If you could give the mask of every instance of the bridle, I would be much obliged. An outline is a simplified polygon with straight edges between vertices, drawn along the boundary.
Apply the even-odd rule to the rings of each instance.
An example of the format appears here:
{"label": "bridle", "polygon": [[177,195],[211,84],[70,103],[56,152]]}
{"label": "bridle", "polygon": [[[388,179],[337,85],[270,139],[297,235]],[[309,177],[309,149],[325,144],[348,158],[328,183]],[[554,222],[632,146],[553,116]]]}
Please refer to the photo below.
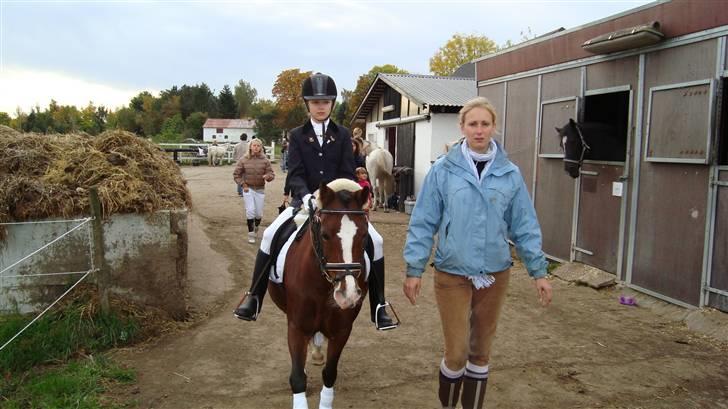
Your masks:
{"label": "bridle", "polygon": [[[321,235],[321,220],[320,215],[325,214],[356,215],[366,215],[365,210],[335,209],[321,209],[313,211],[312,199],[308,202],[309,214],[311,214],[310,231],[314,253],[319,264],[320,271],[322,275],[330,284],[334,285],[343,280],[346,276],[350,275],[357,279],[360,275],[363,268],[362,263],[334,263],[328,262],[324,253]],[[332,276],[329,272],[336,273]],[[364,245],[366,245],[366,240],[364,240]]]}
{"label": "bridle", "polygon": [[[573,122],[575,128],[580,138],[582,145],[582,151],[579,160],[571,159],[564,157],[563,161],[565,162],[577,164],[581,168],[586,151],[591,149],[586,142],[582,132],[579,126],[576,122]],[[566,147],[564,143],[564,152],[566,155]]]}

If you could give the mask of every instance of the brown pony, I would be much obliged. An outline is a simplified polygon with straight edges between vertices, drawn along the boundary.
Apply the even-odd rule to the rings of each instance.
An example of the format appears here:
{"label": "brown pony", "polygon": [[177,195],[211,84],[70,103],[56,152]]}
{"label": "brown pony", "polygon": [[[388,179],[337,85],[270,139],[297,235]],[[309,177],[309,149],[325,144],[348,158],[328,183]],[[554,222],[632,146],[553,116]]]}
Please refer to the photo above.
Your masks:
{"label": "brown pony", "polygon": [[321,185],[318,197],[318,211],[309,206],[309,224],[302,228],[302,238],[291,245],[286,256],[282,285],[269,282],[269,290],[272,300],[287,315],[288,329],[288,343],[292,366],[289,382],[293,393],[293,409],[308,408],[305,395],[307,379],[304,369],[306,361],[308,344],[317,332],[328,338],[325,365],[322,372],[324,386],[321,392],[320,408],[331,408],[333,401],[333,389],[337,376],[337,367],[340,356],[352,330],[352,325],[358,314],[367,290],[364,254],[368,236],[368,222],[363,207],[368,201],[369,191],[350,180],[338,179],[327,185]]}

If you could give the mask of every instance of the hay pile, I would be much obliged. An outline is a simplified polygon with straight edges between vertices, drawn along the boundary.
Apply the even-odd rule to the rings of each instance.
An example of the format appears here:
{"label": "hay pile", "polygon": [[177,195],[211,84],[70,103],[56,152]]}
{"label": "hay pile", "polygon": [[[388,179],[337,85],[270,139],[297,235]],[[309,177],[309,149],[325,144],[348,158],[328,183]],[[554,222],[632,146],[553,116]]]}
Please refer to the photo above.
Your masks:
{"label": "hay pile", "polygon": [[29,220],[53,217],[64,217],[85,216],[90,214],[88,192],[89,187],[97,187],[104,217],[117,213],[146,213],[158,210],[190,207],[190,196],[178,166],[161,150],[154,144],[125,131],[107,131],[95,137],[84,134],[53,135],[23,134],[4,126],[0,126],[0,222]]}

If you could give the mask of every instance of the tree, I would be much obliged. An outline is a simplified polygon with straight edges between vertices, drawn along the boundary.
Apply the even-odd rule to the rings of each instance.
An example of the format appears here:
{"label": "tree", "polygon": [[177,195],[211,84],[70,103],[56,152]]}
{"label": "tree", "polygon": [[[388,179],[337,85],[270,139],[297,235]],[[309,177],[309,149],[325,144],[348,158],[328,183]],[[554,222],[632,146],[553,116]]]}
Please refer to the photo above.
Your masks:
{"label": "tree", "polygon": [[160,132],[155,139],[160,142],[180,142],[183,138],[183,134],[185,123],[182,118],[180,113],[179,113],[165,120]]}
{"label": "tree", "polygon": [[[360,76],[355,87],[354,91],[343,90],[342,95],[347,103],[347,108],[345,116],[346,120],[352,120],[352,118],[359,106],[363,101],[369,88],[376,78],[379,73],[404,74],[408,74],[408,71],[399,68],[394,65],[388,64],[380,66],[373,66],[367,73]],[[350,94],[344,94],[344,92],[349,92]]]}
{"label": "tree", "polygon": [[9,126],[10,126],[11,122],[11,117],[5,112],[0,112],[0,125]]}
{"label": "tree", "polygon": [[247,82],[241,79],[235,87],[234,91],[235,99],[238,105],[238,118],[246,118],[250,116],[250,110],[257,97],[257,90],[254,88]]}
{"label": "tree", "polygon": [[255,129],[256,137],[263,140],[267,144],[279,138],[283,131],[276,125],[275,120],[278,114],[278,109],[275,103],[270,100],[262,99],[255,102],[251,107],[251,114],[256,121]]}
{"label": "tree", "polygon": [[233,119],[238,118],[238,105],[236,100],[229,86],[228,85],[224,85],[223,89],[220,91],[218,99],[219,107],[219,111],[220,117],[229,119]]}
{"label": "tree", "polygon": [[185,121],[184,138],[191,138],[199,140],[203,140],[203,130],[202,128],[208,117],[205,113],[199,112],[193,112],[187,117]]}
{"label": "tree", "polygon": [[291,129],[301,124],[307,118],[307,111],[303,103],[301,96],[301,89],[303,81],[311,75],[311,71],[302,72],[297,68],[282,71],[278,76],[272,90],[272,94],[275,99],[277,114],[275,120],[276,126],[285,130]]}
{"label": "tree", "polygon": [[456,33],[444,46],[440,48],[430,60],[430,71],[437,75],[447,76],[452,74],[456,69],[462,65],[482,56],[492,53],[498,50],[497,44],[493,41],[484,36],[472,35],[464,36]]}

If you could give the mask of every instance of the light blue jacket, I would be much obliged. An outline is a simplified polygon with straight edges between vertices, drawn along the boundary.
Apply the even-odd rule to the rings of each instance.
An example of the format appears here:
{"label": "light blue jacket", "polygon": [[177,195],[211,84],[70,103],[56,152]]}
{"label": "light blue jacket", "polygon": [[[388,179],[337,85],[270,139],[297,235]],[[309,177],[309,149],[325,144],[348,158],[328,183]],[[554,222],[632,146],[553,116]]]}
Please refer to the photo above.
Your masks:
{"label": "light blue jacket", "polygon": [[407,276],[420,277],[423,273],[430,256],[435,233],[439,236],[434,261],[435,268],[440,271],[466,276],[500,272],[510,267],[512,262],[508,237],[515,243],[518,254],[532,278],[546,277],[548,264],[543,253],[541,231],[534,208],[519,170],[508,158],[500,143],[494,161],[480,183],[461,150],[458,143],[435,162],[426,177],[411,216],[404,252],[404,256],[407,266]]}

